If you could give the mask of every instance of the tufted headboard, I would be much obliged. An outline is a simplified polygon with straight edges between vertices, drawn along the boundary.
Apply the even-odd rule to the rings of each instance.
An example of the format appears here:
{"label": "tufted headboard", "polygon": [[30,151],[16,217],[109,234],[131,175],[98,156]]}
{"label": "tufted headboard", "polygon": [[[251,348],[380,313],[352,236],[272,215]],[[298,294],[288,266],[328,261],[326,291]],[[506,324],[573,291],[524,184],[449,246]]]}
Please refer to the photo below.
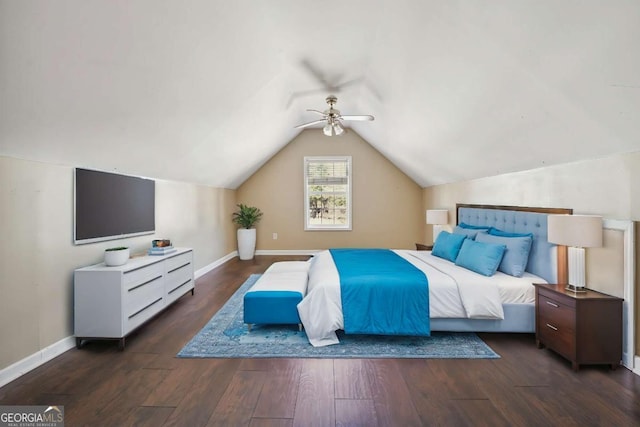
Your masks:
{"label": "tufted headboard", "polygon": [[524,233],[532,233],[534,237],[526,270],[531,273],[541,277],[551,283],[567,283],[567,254],[566,247],[556,245],[548,242],[547,235],[547,215],[552,214],[572,214],[572,209],[552,208],[538,208],[483,205],[457,204],[456,207],[458,224],[462,222],[472,225],[493,227],[507,232]]}

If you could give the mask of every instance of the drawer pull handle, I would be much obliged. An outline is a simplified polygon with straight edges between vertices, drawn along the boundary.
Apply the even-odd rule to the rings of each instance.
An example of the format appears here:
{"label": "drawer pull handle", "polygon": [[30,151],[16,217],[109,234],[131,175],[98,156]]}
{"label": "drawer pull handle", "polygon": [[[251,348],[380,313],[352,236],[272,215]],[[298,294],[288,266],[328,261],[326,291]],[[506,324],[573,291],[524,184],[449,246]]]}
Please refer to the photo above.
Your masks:
{"label": "drawer pull handle", "polygon": [[159,298],[157,299],[143,308],[132,314],[133,315],[128,316],[128,319],[131,319],[144,311],[162,300],[162,298]]}
{"label": "drawer pull handle", "polygon": [[558,329],[558,328],[551,325],[547,323],[546,326],[554,330],[555,331],[559,330]]}
{"label": "drawer pull handle", "polygon": [[151,283],[162,277],[162,275],[159,275],[155,277],[129,289],[128,288],[128,292],[130,292],[134,291],[134,290]]}
{"label": "drawer pull handle", "polygon": [[149,267],[150,265],[154,265],[161,261],[159,260],[156,261],[152,263],[143,265],[123,272],[123,275],[126,275],[133,272]]}
{"label": "drawer pull handle", "polygon": [[190,279],[179,285],[167,293],[170,294],[171,294],[176,291],[180,288],[187,284],[191,282],[191,279]]}
{"label": "drawer pull handle", "polygon": [[178,270],[186,266],[190,265],[190,262],[188,262],[168,271],[168,273],[173,273],[173,272]]}
{"label": "drawer pull handle", "polygon": [[549,301],[546,301],[547,304],[552,306],[556,308],[560,307],[556,304]]}

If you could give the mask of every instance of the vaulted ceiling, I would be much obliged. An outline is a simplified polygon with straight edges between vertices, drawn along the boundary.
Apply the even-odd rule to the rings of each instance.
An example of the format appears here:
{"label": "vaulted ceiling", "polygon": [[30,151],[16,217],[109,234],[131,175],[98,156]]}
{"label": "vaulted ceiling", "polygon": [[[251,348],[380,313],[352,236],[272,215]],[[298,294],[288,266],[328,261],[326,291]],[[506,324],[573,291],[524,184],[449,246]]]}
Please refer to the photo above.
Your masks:
{"label": "vaulted ceiling", "polygon": [[342,114],[373,114],[374,122],[352,122],[351,128],[422,186],[427,186],[640,150],[640,1],[565,0],[431,1],[322,0],[220,1],[93,0],[21,1],[0,0],[0,155],[95,168],[234,189],[299,133],[293,126],[318,118],[305,109],[326,109],[325,96],[335,94]]}

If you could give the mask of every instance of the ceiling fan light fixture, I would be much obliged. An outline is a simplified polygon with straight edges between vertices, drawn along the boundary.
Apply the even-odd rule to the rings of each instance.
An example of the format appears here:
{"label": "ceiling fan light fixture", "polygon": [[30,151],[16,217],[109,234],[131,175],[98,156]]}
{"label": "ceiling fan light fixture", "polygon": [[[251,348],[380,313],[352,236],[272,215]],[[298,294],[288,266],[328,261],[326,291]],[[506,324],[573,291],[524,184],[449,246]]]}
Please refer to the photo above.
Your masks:
{"label": "ceiling fan light fixture", "polygon": [[366,120],[371,121],[375,118],[371,115],[342,115],[339,110],[333,108],[338,99],[334,95],[329,95],[326,99],[329,109],[322,111],[311,109],[306,110],[311,111],[321,115],[324,118],[295,126],[295,128],[304,128],[323,123],[323,133],[327,136],[338,136],[344,133],[344,128],[341,123],[344,119],[345,121],[354,120],[361,121]]}

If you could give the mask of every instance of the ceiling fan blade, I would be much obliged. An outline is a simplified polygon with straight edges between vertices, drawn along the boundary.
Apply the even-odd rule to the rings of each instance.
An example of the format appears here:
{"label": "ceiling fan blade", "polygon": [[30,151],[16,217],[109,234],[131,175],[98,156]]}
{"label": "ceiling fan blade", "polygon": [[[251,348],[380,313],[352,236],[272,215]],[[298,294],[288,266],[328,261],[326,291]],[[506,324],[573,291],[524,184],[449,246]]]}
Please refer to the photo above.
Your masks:
{"label": "ceiling fan blade", "polygon": [[319,120],[318,120],[303,124],[295,126],[294,128],[303,128],[311,126],[322,123],[326,123],[326,121],[325,119],[321,119]]}
{"label": "ceiling fan blade", "polygon": [[307,59],[303,59],[300,64],[321,84],[327,91],[331,86],[328,81],[326,76],[320,70],[317,66]]}
{"label": "ceiling fan blade", "polygon": [[372,121],[374,120],[374,116],[370,115],[343,115],[340,117],[344,120],[351,121]]}
{"label": "ceiling fan blade", "polygon": [[354,85],[360,84],[364,79],[363,77],[358,77],[338,84],[333,88],[333,92],[338,92],[343,89]]}
{"label": "ceiling fan blade", "polygon": [[327,116],[326,115],[324,112],[318,110],[312,109],[308,109],[305,111],[313,112],[317,113],[323,116]]}

